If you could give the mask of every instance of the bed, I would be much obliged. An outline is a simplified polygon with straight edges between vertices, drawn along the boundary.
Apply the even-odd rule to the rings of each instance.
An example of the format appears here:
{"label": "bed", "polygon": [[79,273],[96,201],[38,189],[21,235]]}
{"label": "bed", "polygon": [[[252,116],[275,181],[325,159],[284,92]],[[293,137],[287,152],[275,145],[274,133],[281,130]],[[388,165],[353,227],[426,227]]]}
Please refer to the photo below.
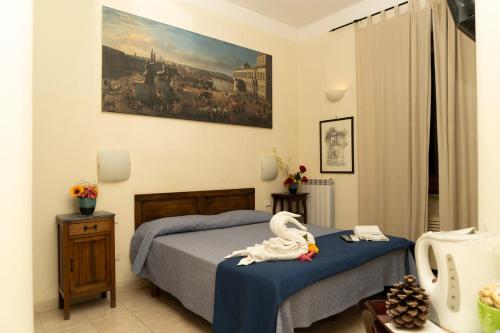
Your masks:
{"label": "bed", "polygon": [[[149,280],[153,286],[153,293],[157,293],[158,289],[164,290],[180,300],[185,307],[212,323],[214,311],[215,278],[217,267],[224,256],[235,250],[258,243],[273,236],[270,231],[267,223],[256,223],[227,228],[171,234],[154,238],[142,272],[140,276]],[[384,287],[401,280],[404,275],[415,272],[414,261],[407,250],[397,250],[374,259],[354,268],[314,283],[294,294],[284,301],[279,308],[276,324],[276,333],[289,333],[300,327],[307,327],[315,322],[340,312],[356,304],[362,299],[382,291]],[[255,206],[255,190],[251,188],[244,189],[188,192],[135,195],[135,227],[166,217],[190,215],[212,215],[237,210],[253,210]],[[308,229],[315,237],[332,233],[337,231],[308,224]]]}

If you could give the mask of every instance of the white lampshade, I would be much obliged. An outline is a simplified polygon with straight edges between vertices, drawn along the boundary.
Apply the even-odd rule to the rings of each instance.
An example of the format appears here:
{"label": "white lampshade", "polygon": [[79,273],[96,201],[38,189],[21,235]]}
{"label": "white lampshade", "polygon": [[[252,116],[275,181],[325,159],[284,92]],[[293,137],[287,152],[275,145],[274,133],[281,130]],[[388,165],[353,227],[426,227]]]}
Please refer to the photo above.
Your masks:
{"label": "white lampshade", "polygon": [[103,182],[115,182],[128,180],[130,175],[130,161],[129,152],[126,150],[102,150],[98,152],[98,166],[99,180]]}
{"label": "white lampshade", "polygon": [[270,155],[272,156],[263,156],[261,159],[261,179],[264,180],[275,180],[278,174],[278,163],[275,157],[275,156]]}
{"label": "white lampshade", "polygon": [[344,97],[346,90],[345,88],[333,88],[325,91],[325,95],[328,99],[329,101],[333,102],[337,102],[341,100]]}

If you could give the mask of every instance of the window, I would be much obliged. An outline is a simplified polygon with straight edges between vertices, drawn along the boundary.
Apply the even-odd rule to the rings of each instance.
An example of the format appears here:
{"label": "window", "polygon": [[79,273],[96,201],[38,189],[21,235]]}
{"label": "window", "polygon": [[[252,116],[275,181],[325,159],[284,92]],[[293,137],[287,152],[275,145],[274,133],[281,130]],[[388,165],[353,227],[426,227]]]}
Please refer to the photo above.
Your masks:
{"label": "window", "polygon": [[430,125],[429,148],[429,161],[428,165],[429,171],[429,188],[428,190],[429,194],[439,194],[439,173],[438,150],[437,125],[437,115],[436,92],[435,71],[434,48],[432,44],[431,49],[431,118]]}

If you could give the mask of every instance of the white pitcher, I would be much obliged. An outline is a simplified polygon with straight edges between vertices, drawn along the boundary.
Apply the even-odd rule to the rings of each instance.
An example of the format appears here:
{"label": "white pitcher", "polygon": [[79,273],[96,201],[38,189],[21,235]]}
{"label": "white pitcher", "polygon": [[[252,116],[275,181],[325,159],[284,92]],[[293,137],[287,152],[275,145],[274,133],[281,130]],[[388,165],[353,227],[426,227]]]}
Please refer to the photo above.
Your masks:
{"label": "white pitcher", "polygon": [[[429,293],[431,304],[431,319],[442,327],[456,333],[472,333],[481,332],[477,306],[478,293],[481,288],[489,283],[500,278],[500,259],[499,255],[500,243],[500,236],[490,233],[478,233],[473,228],[448,232],[425,232],[416,242],[416,261],[420,284]],[[431,270],[429,259],[429,250],[431,246],[436,259],[438,272],[437,277]]]}

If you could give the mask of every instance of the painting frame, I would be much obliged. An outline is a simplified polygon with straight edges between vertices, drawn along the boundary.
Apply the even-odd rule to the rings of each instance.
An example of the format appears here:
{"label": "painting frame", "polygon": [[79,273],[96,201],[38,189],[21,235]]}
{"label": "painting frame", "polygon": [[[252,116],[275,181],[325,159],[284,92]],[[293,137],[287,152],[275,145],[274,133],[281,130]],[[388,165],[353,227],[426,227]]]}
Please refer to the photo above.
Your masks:
{"label": "painting frame", "polygon": [[219,39],[162,22],[102,5],[102,30],[101,112],[147,116],[269,129],[273,128],[274,113],[273,106],[273,56],[265,52]]}
{"label": "painting frame", "polygon": [[[328,173],[351,174],[355,174],[354,135],[354,116],[345,117],[325,120],[319,122],[320,157],[320,173]],[[323,144],[326,138],[327,131],[332,130],[343,138],[340,141],[335,139],[334,148],[338,148],[340,146],[342,149],[342,158],[328,156],[324,156],[325,152]],[[347,154],[345,166],[338,162],[339,165],[334,165],[336,161],[345,161],[343,157],[346,149],[348,154]],[[341,132],[335,132],[336,127],[332,126],[335,124],[340,124]],[[333,160],[332,165],[325,166],[325,161]],[[326,155],[336,155],[329,151]],[[350,133],[344,133],[347,129]]]}

